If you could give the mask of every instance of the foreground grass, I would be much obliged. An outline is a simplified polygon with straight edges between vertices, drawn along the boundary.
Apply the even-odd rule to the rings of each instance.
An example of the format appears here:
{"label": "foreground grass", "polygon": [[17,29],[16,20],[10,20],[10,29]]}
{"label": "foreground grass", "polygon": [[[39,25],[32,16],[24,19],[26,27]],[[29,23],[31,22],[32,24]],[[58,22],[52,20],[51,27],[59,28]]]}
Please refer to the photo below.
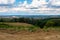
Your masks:
{"label": "foreground grass", "polygon": [[54,26],[49,27],[45,26],[43,29],[43,31],[47,32],[52,31],[60,31],[60,25],[59,27],[57,26],[56,26],[52,27]]}
{"label": "foreground grass", "polygon": [[[11,23],[9,24],[9,23],[4,23],[2,22],[0,23],[0,30],[14,30],[14,31],[21,31],[22,30],[30,31],[30,32],[36,31],[37,29],[39,29],[39,27],[36,27],[36,26],[32,25],[29,26],[29,24],[25,24],[25,25],[23,25],[24,23],[22,23],[22,25],[16,26],[16,23],[15,24],[13,22],[14,26],[13,25],[11,25]],[[25,25],[27,25],[26,27]],[[21,24],[21,23],[20,24]]]}
{"label": "foreground grass", "polygon": [[[29,24],[25,23],[13,23],[9,22],[11,23],[7,22],[6,23],[4,22],[0,22],[0,30],[3,30],[8,31],[14,33],[13,31],[17,32],[20,31],[25,31],[34,32],[39,29],[42,29],[40,27]],[[44,28],[42,30],[46,32],[47,31],[51,30],[55,30],[60,31],[60,25],[59,27],[57,26],[53,26],[55,27],[51,26],[50,27],[48,26],[44,26]]]}

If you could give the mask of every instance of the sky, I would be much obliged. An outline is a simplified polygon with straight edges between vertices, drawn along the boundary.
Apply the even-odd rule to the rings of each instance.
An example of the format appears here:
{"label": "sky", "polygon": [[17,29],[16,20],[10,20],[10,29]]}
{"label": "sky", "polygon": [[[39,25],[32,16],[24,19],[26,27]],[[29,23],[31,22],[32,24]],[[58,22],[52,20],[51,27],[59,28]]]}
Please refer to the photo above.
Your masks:
{"label": "sky", "polygon": [[60,0],[0,0],[0,15],[60,15]]}

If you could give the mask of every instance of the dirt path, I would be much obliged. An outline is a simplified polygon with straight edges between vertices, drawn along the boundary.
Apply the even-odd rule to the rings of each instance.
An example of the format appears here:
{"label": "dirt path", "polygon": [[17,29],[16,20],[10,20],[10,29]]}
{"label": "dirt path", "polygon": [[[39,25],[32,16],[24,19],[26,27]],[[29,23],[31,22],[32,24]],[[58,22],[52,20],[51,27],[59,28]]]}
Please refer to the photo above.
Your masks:
{"label": "dirt path", "polygon": [[12,34],[1,32],[0,33],[0,40],[60,40],[60,32],[52,32],[54,31],[50,32],[34,32],[34,33],[22,31],[23,32],[17,32],[19,33]]}

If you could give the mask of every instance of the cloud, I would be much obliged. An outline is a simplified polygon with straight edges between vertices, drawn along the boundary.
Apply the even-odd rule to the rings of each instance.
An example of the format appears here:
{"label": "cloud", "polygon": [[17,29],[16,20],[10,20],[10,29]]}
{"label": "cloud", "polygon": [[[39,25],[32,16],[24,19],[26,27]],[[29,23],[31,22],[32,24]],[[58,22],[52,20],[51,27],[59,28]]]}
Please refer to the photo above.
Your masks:
{"label": "cloud", "polygon": [[28,4],[27,1],[25,1],[23,2],[25,3],[18,5],[26,8],[30,8],[39,7],[47,7],[48,2],[47,4],[46,0],[32,0],[31,4]]}
{"label": "cloud", "polygon": [[[59,6],[60,6],[59,2],[56,2],[51,0],[47,2],[45,1],[47,0],[43,0],[37,1],[38,0],[33,0],[31,4],[28,4],[27,1],[23,1],[25,2],[23,4],[19,3],[17,7],[8,8],[2,7],[0,7],[4,9],[2,10],[0,10],[0,12],[5,12],[12,13],[16,13],[25,12],[29,14],[29,13],[32,14],[45,14],[43,15],[48,14],[50,15],[51,14],[57,15],[55,14],[60,14],[60,8],[57,8]],[[50,5],[51,6],[51,8],[47,6]],[[55,8],[53,8],[52,6],[57,7]],[[14,2],[15,1],[11,2],[14,3]]]}
{"label": "cloud", "polygon": [[60,7],[59,9],[55,8],[45,8],[33,9],[27,9],[23,7],[22,8],[18,7],[20,8],[10,8],[12,9],[8,11],[10,12],[17,13],[21,14],[19,13],[22,12],[29,14],[37,14],[35,15],[40,14],[47,15],[50,14],[48,15],[54,14],[55,15],[60,14]]}
{"label": "cloud", "polygon": [[9,9],[5,8],[0,7],[0,12],[8,12],[8,10]]}
{"label": "cloud", "polygon": [[60,0],[52,0],[51,3],[52,5],[56,6],[60,6]]}
{"label": "cloud", "polygon": [[0,0],[0,4],[10,4],[8,3],[12,4],[16,1],[14,0]]}
{"label": "cloud", "polygon": [[45,1],[47,0],[33,0],[31,4],[29,5],[32,7],[46,7],[47,2]]}
{"label": "cloud", "polygon": [[50,7],[53,8],[60,8],[60,0],[51,0],[50,3]]}

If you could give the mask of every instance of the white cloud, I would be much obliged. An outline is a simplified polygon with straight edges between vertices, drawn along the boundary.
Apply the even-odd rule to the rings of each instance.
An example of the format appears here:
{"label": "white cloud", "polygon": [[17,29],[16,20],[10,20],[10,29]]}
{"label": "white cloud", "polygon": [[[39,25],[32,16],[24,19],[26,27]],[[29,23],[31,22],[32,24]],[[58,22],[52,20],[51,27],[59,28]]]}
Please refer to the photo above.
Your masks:
{"label": "white cloud", "polygon": [[10,11],[6,8],[4,8],[0,7],[0,12],[7,12]]}
{"label": "white cloud", "polygon": [[60,6],[60,0],[51,0],[51,5],[56,6]]}
{"label": "white cloud", "polygon": [[14,13],[19,13],[17,12],[21,13],[19,12],[25,12],[29,14],[29,13],[32,14],[32,13],[35,14],[33,13],[39,14],[37,13],[42,14],[46,15],[45,14],[47,15],[54,14],[55,15],[60,13],[60,7],[59,9],[55,8],[45,8],[33,9],[27,9],[23,7],[19,8],[21,7],[16,7],[18,8],[9,8],[11,9],[7,8],[2,8],[4,9],[0,8],[1,9],[3,10],[0,10],[0,12],[6,12],[11,13],[9,12]]}
{"label": "white cloud", "polygon": [[[9,8],[5,8],[2,10],[0,10],[0,12],[10,12],[8,13],[13,12],[15,13],[16,12],[22,12],[33,13],[46,14],[55,14],[55,15],[60,13],[60,7],[59,9],[57,8],[47,8],[47,5],[45,5],[49,3],[45,1],[47,0],[42,0],[38,1],[36,0],[32,0],[34,1],[30,4],[29,3],[28,5],[26,0],[23,4],[19,4],[18,7]],[[53,1],[53,3],[50,1],[52,0],[48,1],[51,2],[51,5],[60,5],[59,2],[57,3]],[[30,9],[32,8],[38,8],[36,9]],[[10,2],[13,3],[15,2]]]}
{"label": "white cloud", "polygon": [[23,8],[13,8],[10,10],[8,11],[11,12],[15,12],[13,13],[18,12],[24,12],[31,13],[35,13],[39,14],[37,13],[42,14],[50,14],[48,15],[53,14],[55,15],[60,13],[60,7],[59,9],[55,8],[57,9],[53,8],[45,8],[33,9],[28,9],[21,7]]}
{"label": "white cloud", "polygon": [[47,4],[49,4],[45,1],[47,0],[33,0],[31,4],[28,4],[27,1],[24,1],[24,3],[19,5],[20,6],[27,8],[39,7],[47,7],[46,3]]}
{"label": "white cloud", "polygon": [[47,3],[46,0],[33,0],[31,4],[29,5],[32,7],[45,7]]}
{"label": "white cloud", "polygon": [[14,0],[0,0],[0,4],[10,4],[8,3],[12,4],[16,1]]}

